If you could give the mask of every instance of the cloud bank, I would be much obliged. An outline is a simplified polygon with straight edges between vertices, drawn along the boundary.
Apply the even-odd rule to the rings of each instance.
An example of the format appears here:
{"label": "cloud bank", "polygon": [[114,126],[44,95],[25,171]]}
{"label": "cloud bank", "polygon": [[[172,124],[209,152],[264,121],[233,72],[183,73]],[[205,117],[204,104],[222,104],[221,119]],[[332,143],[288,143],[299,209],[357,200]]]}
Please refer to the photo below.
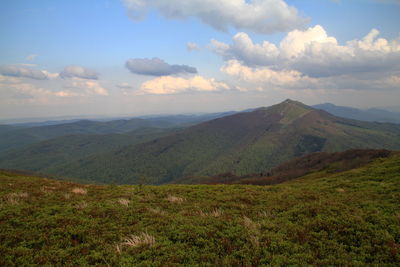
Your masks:
{"label": "cloud bank", "polygon": [[48,72],[44,70],[37,70],[29,68],[18,66],[12,65],[8,65],[6,66],[1,66],[0,69],[0,74],[6,76],[16,77],[23,78],[27,78],[37,80],[46,80],[58,76],[58,74],[53,74]]}
{"label": "cloud bank", "polygon": [[239,80],[256,84],[259,86],[265,86],[287,88],[304,88],[314,88],[318,84],[318,80],[307,76],[297,71],[293,70],[287,70],[277,71],[272,69],[266,68],[253,68],[243,65],[239,62],[235,60],[229,60],[226,65],[221,68],[221,71],[234,77]]}
{"label": "cloud bank", "polygon": [[146,59],[148,58],[135,58],[127,60],[125,65],[128,70],[135,74],[145,75],[152,76],[163,76],[179,74],[183,73],[196,74],[198,69],[185,65],[171,65],[167,63],[163,60],[158,58]]}
{"label": "cloud bank", "polygon": [[336,38],[328,35],[322,26],[317,25],[303,31],[296,30],[288,33],[278,45],[265,41],[260,44],[254,43],[246,33],[240,32],[234,36],[232,44],[226,44],[212,39],[210,46],[213,51],[221,56],[226,62],[221,71],[243,83],[248,87],[257,89],[264,88],[299,89],[338,89],[361,90],[396,90],[400,85],[400,40],[389,40],[379,37],[379,31],[373,28],[366,36],[359,40],[354,40],[347,42],[343,45],[339,44]]}
{"label": "cloud bank", "polygon": [[285,38],[281,41],[279,47],[265,40],[262,44],[254,44],[250,37],[246,33],[240,32],[233,37],[233,43],[229,45],[215,40],[211,40],[211,46],[214,51],[226,60],[236,60],[245,65],[253,67],[259,66],[268,67],[278,70],[290,69],[298,71],[311,77],[327,77],[361,73],[399,71],[400,69],[400,42],[396,40],[389,41],[382,38],[378,38],[379,31],[375,29],[371,30],[363,39],[350,41],[344,45],[340,45],[334,37],[328,35],[321,25],[317,25],[304,31],[296,30],[288,33]]}
{"label": "cloud bank", "polygon": [[286,32],[295,29],[301,28],[309,22],[309,19],[300,16],[296,8],[287,4],[284,0],[255,0],[251,1],[241,0],[125,0],[123,1],[128,11],[129,16],[134,20],[140,20],[144,18],[149,10],[153,9],[158,11],[161,15],[169,19],[186,19],[192,17],[196,18],[216,29],[222,31],[226,31],[231,27],[238,29],[250,30],[257,33],[268,34],[279,32]]}
{"label": "cloud bank", "polygon": [[229,86],[225,83],[216,81],[215,79],[208,79],[198,75],[191,78],[187,78],[168,76],[163,76],[143,83],[139,90],[139,94],[153,94],[157,95],[176,94],[188,92],[212,92],[226,90],[230,90]]}
{"label": "cloud bank", "polygon": [[84,96],[94,95],[107,96],[109,95],[108,91],[98,82],[100,81],[91,80],[87,80],[78,78],[74,78],[68,88],[72,88],[79,89],[79,92]]}

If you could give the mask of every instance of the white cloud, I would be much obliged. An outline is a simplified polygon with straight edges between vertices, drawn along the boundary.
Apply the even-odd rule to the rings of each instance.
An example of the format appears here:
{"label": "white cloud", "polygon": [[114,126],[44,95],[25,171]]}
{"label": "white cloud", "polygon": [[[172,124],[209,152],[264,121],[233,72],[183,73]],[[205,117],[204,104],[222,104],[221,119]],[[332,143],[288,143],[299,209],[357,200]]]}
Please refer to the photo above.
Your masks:
{"label": "white cloud", "polygon": [[6,95],[6,100],[10,101],[14,99],[26,101],[39,103],[49,103],[51,98],[52,99],[55,97],[62,97],[81,96],[83,95],[68,90],[64,91],[54,91],[29,83],[23,81],[19,78],[0,76],[0,88],[2,93]]}
{"label": "white cloud", "polygon": [[197,73],[197,69],[193,67],[185,65],[171,65],[167,63],[163,60],[159,58],[154,58],[150,59],[144,58],[134,58],[128,60],[125,65],[127,69],[136,74],[154,76],[161,76],[178,74],[183,73],[188,73],[193,74]]}
{"label": "white cloud", "polygon": [[93,95],[108,96],[109,94],[107,90],[101,85],[99,81],[91,80],[87,80],[79,78],[73,78],[73,79],[69,87],[72,88],[80,89],[85,96],[89,95]]}
{"label": "white cloud", "polygon": [[83,96],[83,95],[76,92],[74,92],[69,90],[65,90],[63,91],[59,91],[54,93],[55,96],[62,97],[76,97]]}
{"label": "white cloud", "polygon": [[263,67],[253,68],[246,66],[242,65],[239,61],[233,60],[229,60],[226,65],[221,68],[221,71],[242,81],[248,82],[257,86],[254,87],[258,88],[261,86],[269,87],[294,88],[314,88],[318,83],[317,79],[308,77],[297,71],[293,70],[286,70],[276,71],[271,69],[267,67]]}
{"label": "white cloud", "polygon": [[65,78],[76,78],[87,79],[96,80],[98,79],[98,75],[96,71],[80,66],[68,66],[64,68],[64,70],[60,73],[60,77]]}
{"label": "white cloud", "polygon": [[237,29],[246,29],[257,33],[268,34],[279,32],[284,32],[303,27],[309,20],[299,15],[296,8],[287,4],[284,0],[255,0],[251,1],[241,0],[124,0],[124,3],[128,10],[129,16],[134,20],[139,20],[144,18],[150,9],[154,9],[158,11],[165,17],[171,19],[185,19],[190,17],[194,17],[216,29],[222,31],[227,31],[229,27],[233,27]]}
{"label": "white cloud", "polygon": [[326,90],[332,91],[339,90],[355,91],[359,90],[368,91],[397,91],[400,87],[400,74],[396,75],[368,75],[364,76],[354,75],[346,75],[327,77],[310,77],[296,70],[274,70],[268,67],[249,67],[236,60],[229,60],[221,69],[222,72],[227,74],[236,80],[236,88],[247,88],[241,91],[256,91],[279,90],[287,92],[293,91],[323,91],[327,92]]}
{"label": "white cloud", "polygon": [[51,73],[45,70],[38,70],[18,65],[7,65],[5,66],[1,66],[0,69],[0,74],[6,76],[23,78],[27,78],[37,80],[44,80],[51,79],[59,76],[55,73]]}
{"label": "white cloud", "polygon": [[139,90],[139,94],[154,94],[158,95],[173,94],[178,94],[180,93],[197,91],[198,92],[212,92],[224,90],[229,90],[230,88],[226,83],[220,82],[213,79],[208,79],[198,75],[191,78],[186,78],[169,76],[165,76],[159,77],[155,79],[144,82],[141,86]]}
{"label": "white cloud", "polygon": [[251,66],[254,65],[269,65],[275,63],[279,55],[279,49],[273,44],[266,41],[261,44],[254,44],[250,37],[245,33],[241,32],[236,34],[233,38],[233,44],[229,45],[215,40],[211,40],[210,46],[212,50],[223,57],[225,60],[236,59],[246,63]]}
{"label": "white cloud", "polygon": [[280,42],[279,47],[265,40],[262,44],[254,44],[250,37],[245,33],[239,33],[234,36],[233,40],[233,44],[229,45],[224,43],[213,40],[211,42],[212,49],[226,60],[234,59],[239,61],[248,66],[263,66],[278,70],[289,69],[298,71],[311,77],[325,77],[364,73],[400,71],[400,42],[396,40],[389,41],[382,38],[378,38],[379,31],[374,29],[362,39],[350,41],[344,45],[340,45],[334,37],[328,35],[321,25],[317,25],[304,31],[295,30],[288,33],[284,39]]}
{"label": "white cloud", "polygon": [[197,44],[192,42],[188,42],[186,45],[187,50],[190,51],[196,51],[200,50],[200,48]]}
{"label": "white cloud", "polygon": [[108,96],[108,92],[98,81],[73,78],[69,85],[62,90],[57,90],[46,88],[37,84],[29,83],[20,78],[4,76],[0,74],[0,93],[2,93],[3,97],[10,100],[14,99],[27,100],[32,103],[49,103],[59,98],[80,97],[88,97],[97,95],[104,96]]}

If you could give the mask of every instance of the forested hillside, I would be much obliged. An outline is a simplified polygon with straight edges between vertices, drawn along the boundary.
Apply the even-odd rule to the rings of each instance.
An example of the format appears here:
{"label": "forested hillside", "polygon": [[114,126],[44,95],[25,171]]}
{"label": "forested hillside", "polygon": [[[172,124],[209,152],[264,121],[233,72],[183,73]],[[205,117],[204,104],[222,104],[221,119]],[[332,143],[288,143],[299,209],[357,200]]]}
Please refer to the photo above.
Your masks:
{"label": "forested hillside", "polygon": [[45,170],[49,173],[66,177],[74,177],[97,182],[110,183],[150,183],[154,184],[173,183],[187,176],[199,175],[210,176],[226,172],[231,172],[238,176],[264,172],[288,160],[308,153],[321,151],[328,152],[343,151],[351,148],[400,149],[400,125],[364,122],[340,118],[320,110],[315,109],[295,101],[288,100],[283,103],[266,108],[261,108],[251,112],[241,113],[205,122],[182,130],[171,135],[136,145],[124,147],[116,151],[88,157],[84,159]]}

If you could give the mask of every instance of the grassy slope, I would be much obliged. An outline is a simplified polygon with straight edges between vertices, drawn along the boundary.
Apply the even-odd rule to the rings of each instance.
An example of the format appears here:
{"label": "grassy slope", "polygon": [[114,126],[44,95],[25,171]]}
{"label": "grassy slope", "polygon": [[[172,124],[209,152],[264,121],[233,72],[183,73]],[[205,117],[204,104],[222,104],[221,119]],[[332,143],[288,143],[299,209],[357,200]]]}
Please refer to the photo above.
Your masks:
{"label": "grassy slope", "polygon": [[235,175],[230,172],[222,173],[215,176],[199,176],[185,177],[177,181],[178,184],[241,184],[264,185],[270,185],[282,183],[302,177],[310,173],[324,171],[331,173],[341,172],[356,168],[359,168],[370,163],[376,159],[389,157],[399,153],[394,151],[384,150],[362,149],[352,149],[342,152],[336,152],[332,153],[324,152],[319,152],[311,153],[301,157],[297,157],[291,160],[285,162],[273,168],[265,173],[255,173],[243,176],[239,176]]}
{"label": "grassy slope", "polygon": [[[174,266],[184,265],[221,266],[284,265],[399,266],[400,260],[400,155],[378,160],[361,168],[335,174],[318,172],[288,183],[266,187],[248,185],[192,186],[175,185],[155,186],[108,186],[82,185],[52,180],[2,173],[0,177],[0,256],[0,266],[36,264],[97,265]],[[146,233],[156,238],[153,245],[140,244],[134,248],[123,244],[125,238]],[[74,188],[86,189],[86,194],[73,193]]]}
{"label": "grassy slope", "polygon": [[311,152],[322,151],[332,152],[337,151],[342,151],[352,148],[375,148],[400,149],[400,125],[360,122],[335,117],[323,111],[317,111],[298,102],[288,101],[277,105],[247,113],[241,113],[206,122],[186,129],[178,133],[139,145],[126,147],[117,152],[93,156],[48,170],[50,173],[108,183],[138,183],[142,180],[148,183],[157,184],[175,182],[183,177],[196,175],[208,176],[226,172],[232,172],[237,175],[243,175],[265,171],[296,156],[300,156]]}

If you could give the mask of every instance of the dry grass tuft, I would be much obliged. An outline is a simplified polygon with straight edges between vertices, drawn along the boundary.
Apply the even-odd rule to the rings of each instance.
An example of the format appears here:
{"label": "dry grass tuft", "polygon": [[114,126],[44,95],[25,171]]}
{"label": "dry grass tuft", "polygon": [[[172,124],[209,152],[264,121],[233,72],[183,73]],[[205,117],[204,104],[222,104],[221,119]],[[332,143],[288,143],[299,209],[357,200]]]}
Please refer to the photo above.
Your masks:
{"label": "dry grass tuft", "polygon": [[180,203],[184,202],[184,199],[180,197],[177,197],[170,195],[167,197],[167,200],[171,203]]}
{"label": "dry grass tuft", "polygon": [[67,193],[66,193],[63,195],[66,200],[67,198],[67,200],[71,198],[71,194]]}
{"label": "dry grass tuft", "polygon": [[85,195],[87,194],[87,190],[83,188],[79,188],[77,187],[78,188],[74,188],[70,191],[73,193],[78,194]]}
{"label": "dry grass tuft", "polygon": [[256,248],[260,247],[260,242],[257,235],[250,235],[249,238],[249,240],[253,247]]}
{"label": "dry grass tuft", "polygon": [[16,193],[11,193],[5,196],[5,202],[6,202],[12,205],[17,205],[22,200],[28,198],[28,193],[24,192],[18,192]]}
{"label": "dry grass tuft", "polygon": [[120,198],[119,200],[118,198],[118,203],[125,206],[128,206],[130,202],[130,200],[124,198]]}
{"label": "dry grass tuft", "polygon": [[57,187],[49,186],[42,186],[40,189],[40,191],[44,193],[45,194],[49,194],[53,193],[53,192],[56,188]]}
{"label": "dry grass tuft", "polygon": [[218,217],[222,216],[223,212],[221,209],[217,208],[214,209],[210,212],[205,212],[201,210],[197,213],[202,217]]}
{"label": "dry grass tuft", "polygon": [[209,213],[211,215],[209,216],[216,217],[220,217],[223,213],[223,211],[221,209],[217,208],[216,208]]}
{"label": "dry grass tuft", "polygon": [[148,211],[156,215],[164,216],[167,215],[167,212],[164,211],[159,209],[160,208],[147,208]]}
{"label": "dry grass tuft", "polygon": [[256,223],[249,218],[245,216],[243,216],[243,221],[244,225],[248,230],[248,235],[249,233],[248,240],[254,248],[259,248],[260,246],[259,236],[260,234],[260,229],[259,231],[260,225],[257,223]]}
{"label": "dry grass tuft", "polygon": [[119,245],[117,245],[117,252],[119,249],[119,253],[121,253],[121,246],[136,247],[146,245],[151,246],[155,245],[156,242],[154,236],[152,236],[146,233],[143,232],[139,235],[132,235],[129,237],[124,239],[124,241]]}
{"label": "dry grass tuft", "polygon": [[254,222],[249,218],[245,216],[244,215],[243,220],[244,225],[247,229],[258,232],[259,226],[260,226],[259,224]]}
{"label": "dry grass tuft", "polygon": [[120,255],[122,251],[121,247],[118,243],[116,246],[116,250],[117,254],[119,254]]}
{"label": "dry grass tuft", "polygon": [[88,206],[87,202],[83,201],[78,203],[77,203],[75,207],[79,210],[82,210],[87,208]]}
{"label": "dry grass tuft", "polygon": [[344,193],[346,190],[342,188],[337,188],[336,190],[337,192]]}

